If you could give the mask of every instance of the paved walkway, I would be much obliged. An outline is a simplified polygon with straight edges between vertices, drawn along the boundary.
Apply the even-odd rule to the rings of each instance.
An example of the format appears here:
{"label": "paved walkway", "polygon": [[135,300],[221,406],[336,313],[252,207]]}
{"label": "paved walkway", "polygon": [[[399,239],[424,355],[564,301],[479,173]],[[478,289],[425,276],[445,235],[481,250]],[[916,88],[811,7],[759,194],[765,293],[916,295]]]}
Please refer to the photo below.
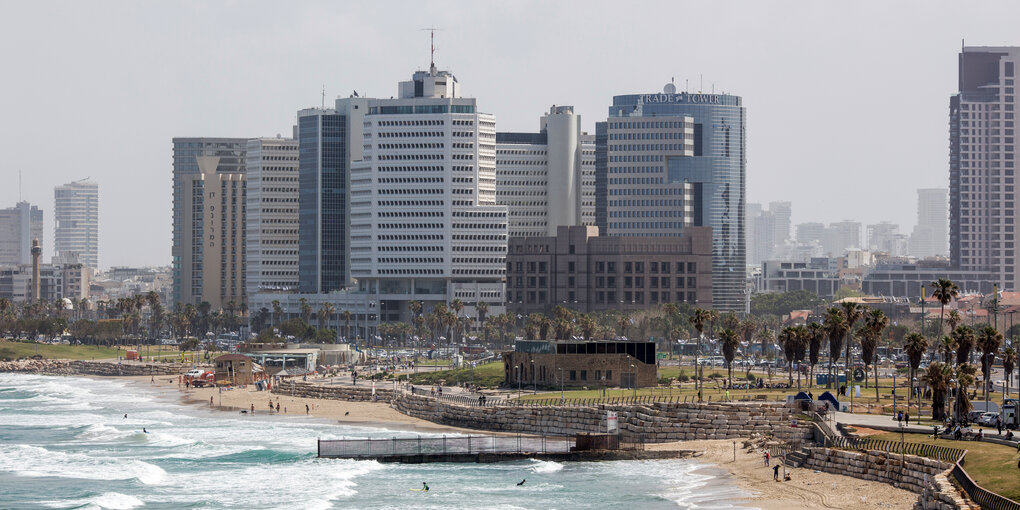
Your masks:
{"label": "paved walkway", "polygon": [[[853,425],[872,428],[890,428],[899,429],[899,424],[892,416],[886,415],[858,414],[839,412],[835,412],[835,421],[845,425]],[[930,434],[933,428],[929,425],[916,425],[916,416],[911,416],[911,424],[905,427],[905,432],[910,433],[919,433]]]}

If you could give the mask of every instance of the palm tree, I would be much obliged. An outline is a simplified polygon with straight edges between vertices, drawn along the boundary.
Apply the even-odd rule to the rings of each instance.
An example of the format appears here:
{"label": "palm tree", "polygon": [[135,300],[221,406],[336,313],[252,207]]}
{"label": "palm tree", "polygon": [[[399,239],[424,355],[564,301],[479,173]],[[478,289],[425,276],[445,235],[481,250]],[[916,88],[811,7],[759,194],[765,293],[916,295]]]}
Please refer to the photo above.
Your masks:
{"label": "palm tree", "polygon": [[693,313],[689,318],[689,322],[694,326],[698,333],[697,350],[695,354],[695,369],[696,385],[700,394],[702,388],[701,383],[699,360],[701,349],[701,343],[705,324],[713,320],[713,312],[700,308],[696,308]]}
{"label": "palm tree", "polygon": [[279,325],[281,319],[283,314],[283,310],[281,304],[279,300],[273,300],[271,304],[272,308],[272,315],[271,326],[275,328]]}
{"label": "palm tree", "polygon": [[1009,394],[1011,378],[1012,378],[1012,373],[1018,362],[1018,352],[1011,346],[1005,348],[1003,355],[1003,365],[1005,380],[1006,382],[1005,395]]}
{"label": "palm tree", "polygon": [[[489,312],[489,307],[488,303],[483,301],[476,302],[477,323],[480,329],[485,323],[486,317]],[[484,339],[487,344],[488,341],[488,335],[486,331],[485,333]]]}
{"label": "palm tree", "polygon": [[814,378],[814,368],[819,362],[821,346],[826,334],[825,328],[821,323],[813,322],[807,325],[808,334],[809,352],[808,356],[810,367],[809,387],[813,386]]}
{"label": "palm tree", "polygon": [[[462,300],[458,298],[456,298],[450,302],[450,309],[454,314],[455,319],[459,318],[461,313],[465,306]],[[460,342],[460,332],[458,327],[457,336],[458,336],[457,341]],[[457,322],[454,322],[454,325],[457,325]]]}
{"label": "palm tree", "polygon": [[976,342],[976,334],[973,329],[965,325],[961,325],[954,330],[952,335],[957,346],[956,350],[957,366],[967,362],[971,352]]}
{"label": "palm tree", "polygon": [[864,336],[862,340],[862,355],[866,374],[869,365],[874,366],[876,401],[877,402],[879,398],[879,384],[878,375],[877,352],[878,343],[882,336],[883,332],[889,323],[889,318],[880,310],[871,310],[865,317]]}
{"label": "palm tree", "polygon": [[309,323],[313,314],[313,310],[309,303],[307,299],[303,297],[299,299],[300,307],[300,312],[302,319],[306,324]]}
{"label": "palm tree", "polygon": [[920,364],[923,354],[928,350],[928,339],[919,333],[914,332],[909,334],[905,338],[905,350],[908,356],[910,370],[909,381],[913,381]]}
{"label": "palm tree", "polygon": [[962,363],[956,368],[958,387],[954,409],[954,417],[957,421],[961,422],[965,421],[967,414],[973,409],[967,394],[968,387],[975,383],[975,376],[977,369],[975,366],[968,363]]}
{"label": "palm tree", "polygon": [[849,388],[852,384],[851,373],[853,369],[852,355],[854,325],[858,320],[862,319],[867,308],[857,302],[843,301],[841,304],[843,312],[848,324],[848,330],[846,346],[846,379]]}
{"label": "palm tree", "polygon": [[626,329],[630,323],[630,318],[626,315],[620,315],[616,321],[616,326],[619,330],[621,338],[626,336]]}
{"label": "palm tree", "polygon": [[946,416],[945,409],[945,403],[949,388],[949,382],[952,378],[952,367],[947,363],[932,362],[928,367],[922,379],[932,391],[932,416],[933,420],[940,421],[944,420]]}
{"label": "palm tree", "polygon": [[[763,325],[758,334],[758,338],[761,342],[762,358],[764,361],[770,346],[774,345],[775,340],[775,336],[772,329],[770,329],[768,325]],[[768,365],[767,372],[767,377],[771,379],[771,365]]]}
{"label": "palm tree", "polygon": [[720,332],[720,338],[722,346],[722,353],[727,365],[728,375],[728,387],[732,387],[732,363],[740,344],[739,338],[736,332],[727,328]]}
{"label": "palm tree", "polygon": [[350,327],[350,323],[352,316],[351,312],[349,310],[345,310],[340,313],[340,318],[344,320],[345,328],[345,339],[347,342],[351,342],[350,333],[351,335]]}
{"label": "palm tree", "polygon": [[841,353],[844,340],[849,328],[848,324],[844,315],[839,308],[833,307],[827,311],[823,324],[829,339],[829,367],[826,388],[830,388],[834,374],[833,369],[834,361],[838,361]]}
{"label": "palm tree", "polygon": [[938,300],[940,304],[939,334],[942,335],[942,326],[945,313],[945,308],[951,301],[959,296],[959,287],[949,279],[941,278],[930,284],[932,292],[932,297]]}
{"label": "palm tree", "polygon": [[946,319],[946,323],[948,324],[950,332],[954,331],[958,325],[959,325],[963,322],[963,318],[957,310],[951,310]]}
{"label": "palm tree", "polygon": [[328,302],[324,302],[320,307],[317,316],[319,329],[324,329],[328,328],[329,323],[335,310],[333,304]]}
{"label": "palm tree", "polygon": [[942,337],[940,344],[940,348],[943,355],[943,362],[950,365],[952,364],[951,358],[958,346],[955,339],[951,336],[947,335]]}
{"label": "palm tree", "polygon": [[981,329],[978,344],[982,352],[981,367],[983,379],[984,393],[984,399],[987,405],[990,385],[992,363],[996,354],[1003,344],[1004,339],[1002,333],[990,325]]}
{"label": "palm tree", "polygon": [[792,373],[792,365],[796,358],[796,353],[798,338],[798,334],[794,327],[784,327],[781,331],[778,337],[781,346],[787,363],[789,384],[792,386],[793,382]]}

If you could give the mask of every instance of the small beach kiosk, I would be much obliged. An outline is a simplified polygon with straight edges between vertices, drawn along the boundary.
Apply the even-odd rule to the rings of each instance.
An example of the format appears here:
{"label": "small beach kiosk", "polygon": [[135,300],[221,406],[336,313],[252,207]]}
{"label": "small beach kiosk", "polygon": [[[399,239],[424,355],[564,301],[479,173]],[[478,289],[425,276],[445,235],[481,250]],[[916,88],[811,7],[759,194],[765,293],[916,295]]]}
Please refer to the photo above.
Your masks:
{"label": "small beach kiosk", "polygon": [[215,379],[217,382],[226,381],[232,384],[237,385],[250,384],[254,382],[253,365],[253,360],[248,356],[240,354],[227,354],[214,358],[215,368]]}

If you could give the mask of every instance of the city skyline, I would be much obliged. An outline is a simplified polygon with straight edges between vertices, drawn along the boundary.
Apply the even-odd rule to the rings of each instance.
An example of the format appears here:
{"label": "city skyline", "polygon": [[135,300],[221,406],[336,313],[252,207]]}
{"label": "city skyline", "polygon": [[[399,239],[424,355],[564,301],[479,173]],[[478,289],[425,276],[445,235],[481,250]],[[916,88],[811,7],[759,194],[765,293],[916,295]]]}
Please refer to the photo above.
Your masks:
{"label": "city skyline", "polygon": [[[437,63],[470,84],[465,94],[485,98],[500,131],[532,131],[535,113],[553,104],[572,104],[590,135],[613,95],[637,91],[656,92],[673,77],[679,89],[726,92],[742,96],[748,111],[748,201],[794,201],[793,223],[838,221],[864,196],[887,205],[879,211],[862,208],[857,220],[865,224],[889,220],[909,231],[915,216],[914,189],[948,186],[945,100],[956,88],[956,56],[962,38],[974,45],[1014,44],[1006,14],[994,19],[952,11],[946,6],[872,3],[839,12],[809,3],[787,2],[767,5],[722,6],[655,4],[647,7],[659,13],[675,12],[705,20],[673,35],[666,46],[655,29],[670,25],[669,16],[651,17],[642,29],[616,29],[611,4],[516,4],[499,6],[500,16],[487,16],[485,6],[461,6],[437,34]],[[4,84],[0,108],[14,120],[0,138],[12,145],[4,176],[23,170],[22,199],[44,205],[53,186],[89,175],[104,188],[102,265],[167,265],[170,261],[171,227],[167,161],[173,136],[256,137],[290,133],[298,109],[319,105],[332,99],[355,91],[387,98],[403,70],[428,67],[428,33],[418,30],[435,17],[435,4],[406,4],[382,33],[369,27],[370,7],[306,4],[290,10],[246,8],[250,23],[220,30],[235,10],[219,4],[173,6],[121,4],[124,9],[94,9],[69,3],[30,36],[46,42],[24,48],[11,58],[12,72],[36,77]],[[46,101],[67,95],[56,72],[76,75],[77,109],[72,121],[79,134],[46,162],[34,157],[46,123],[30,112]],[[16,20],[42,17],[47,5],[15,5],[0,37],[11,46],[29,36]],[[835,197],[817,189],[820,164],[834,175],[852,176]],[[890,112],[897,122],[873,123],[857,113],[865,108]],[[18,201],[16,186],[0,189],[0,203],[12,205]],[[556,31],[558,20],[568,13],[577,20],[573,32]],[[254,88],[243,68],[271,71]],[[901,82],[910,95],[886,94],[886,82]],[[628,62],[625,73],[604,72],[609,62]],[[898,24],[907,22],[922,28],[905,38]],[[725,21],[731,42],[711,37]],[[118,138],[118,155],[111,158],[105,138]],[[787,138],[797,137],[797,158],[791,158]],[[860,139],[863,133],[865,145],[852,147],[836,140]],[[860,26],[870,26],[867,41],[854,36]],[[189,57],[210,50],[210,58],[199,63]],[[159,121],[136,121],[142,109]],[[502,44],[520,39],[527,26],[527,44]],[[335,31],[337,19],[353,30]],[[912,56],[911,66],[901,65],[904,53]],[[533,76],[541,76],[542,87],[533,86]],[[1018,7],[1002,3],[1003,14]],[[53,239],[50,225],[43,238]],[[868,184],[881,178],[881,188]]]}

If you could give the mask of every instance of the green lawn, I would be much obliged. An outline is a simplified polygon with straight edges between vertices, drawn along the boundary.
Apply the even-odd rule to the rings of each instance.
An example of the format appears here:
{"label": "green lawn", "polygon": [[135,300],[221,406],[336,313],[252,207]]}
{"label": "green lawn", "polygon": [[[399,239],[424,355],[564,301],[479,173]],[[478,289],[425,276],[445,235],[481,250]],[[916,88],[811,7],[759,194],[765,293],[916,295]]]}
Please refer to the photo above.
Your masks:
{"label": "green lawn", "polygon": [[469,383],[473,380],[476,384],[485,387],[494,387],[499,385],[504,379],[503,362],[491,362],[479,365],[473,369],[473,379],[472,378],[472,369],[466,368],[417,373],[410,376],[411,382],[415,384],[430,385],[437,384],[441,380],[445,381],[444,384],[453,385],[465,382]]}
{"label": "green lawn", "polygon": [[55,345],[33,342],[12,342],[2,341],[0,345],[0,359],[14,359],[30,357],[38,355],[48,359],[70,359],[74,360],[114,358],[125,353],[123,351],[108,347],[86,346]]}
{"label": "green lawn", "polygon": [[[941,439],[934,441],[928,436],[920,434],[906,434],[904,439],[908,442],[935,444],[941,446],[960,448],[968,450],[964,467],[967,472],[976,483],[984,488],[1014,500],[1020,500],[1020,470],[1017,466],[1019,456],[1015,448],[985,442],[971,441],[957,441]],[[867,437],[880,440],[900,441],[900,435],[896,433],[885,433]]]}

